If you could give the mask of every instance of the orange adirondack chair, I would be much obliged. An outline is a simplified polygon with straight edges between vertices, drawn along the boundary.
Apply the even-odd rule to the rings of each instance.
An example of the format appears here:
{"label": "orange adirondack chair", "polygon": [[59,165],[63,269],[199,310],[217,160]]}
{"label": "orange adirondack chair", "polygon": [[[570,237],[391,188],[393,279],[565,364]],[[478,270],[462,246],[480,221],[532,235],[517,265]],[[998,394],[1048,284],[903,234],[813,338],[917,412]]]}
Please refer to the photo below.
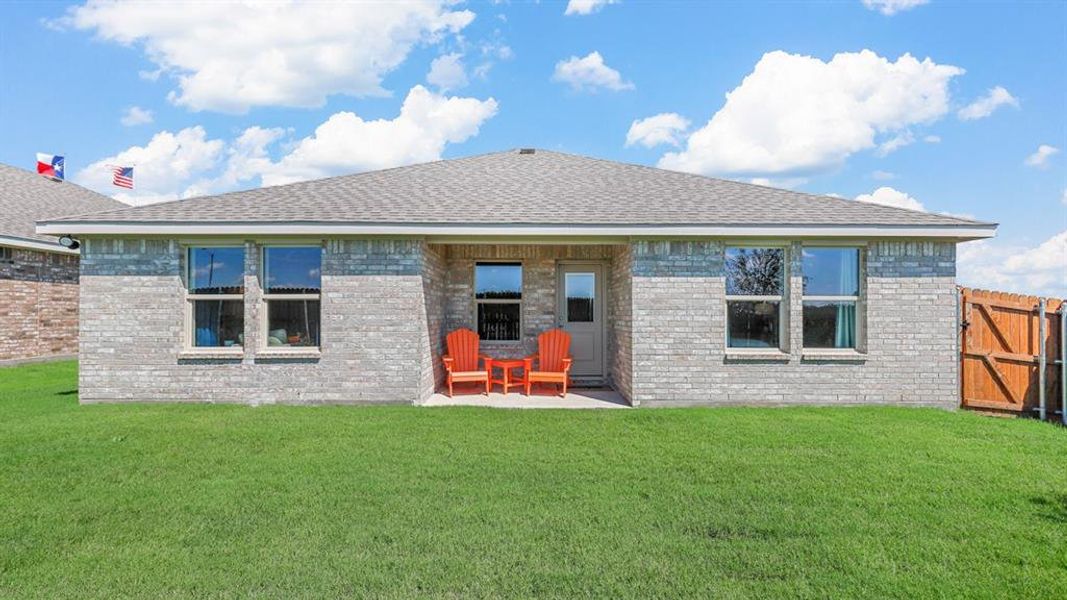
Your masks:
{"label": "orange adirondack chair", "polygon": [[[526,381],[525,388],[526,396],[530,395],[533,382],[541,382],[562,384],[562,396],[566,395],[570,369],[573,361],[569,354],[571,335],[560,329],[553,329],[538,335],[538,353],[524,358]],[[537,370],[533,370],[535,361],[537,362]]]}
{"label": "orange adirondack chair", "polygon": [[[489,395],[490,387],[491,357],[478,353],[479,347],[479,339],[478,334],[471,330],[466,328],[455,330],[446,336],[447,354],[442,358],[446,371],[449,396],[453,396],[453,383],[485,381],[485,393]],[[484,362],[484,367],[479,369],[479,361]]]}

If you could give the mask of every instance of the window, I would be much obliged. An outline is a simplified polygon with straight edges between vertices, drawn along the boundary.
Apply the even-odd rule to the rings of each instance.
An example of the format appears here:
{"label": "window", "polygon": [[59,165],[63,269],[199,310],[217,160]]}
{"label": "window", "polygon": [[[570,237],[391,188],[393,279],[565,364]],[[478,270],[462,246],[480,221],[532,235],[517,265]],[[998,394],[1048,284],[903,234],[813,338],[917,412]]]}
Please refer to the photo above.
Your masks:
{"label": "window", "polygon": [[320,346],[321,270],[322,249],[318,246],[276,246],[263,248],[263,299],[265,303],[264,338],[266,347],[316,347]]}
{"label": "window", "polygon": [[13,249],[9,247],[0,247],[0,263],[13,263]]}
{"label": "window", "polygon": [[578,322],[594,322],[595,318],[594,305],[595,300],[596,274],[592,272],[567,272],[565,276],[565,288],[567,312],[566,316],[569,323]]}
{"label": "window", "polygon": [[522,263],[476,263],[475,268],[475,296],[477,329],[480,339],[488,341],[518,341],[521,337]]}
{"label": "window", "polygon": [[860,250],[856,248],[818,248],[806,247],[803,251],[803,342],[805,348],[836,348],[841,349],[857,347],[857,306],[859,298],[859,272]]}
{"label": "window", "polygon": [[244,309],[243,295],[244,291],[244,247],[190,247],[187,252],[187,287],[192,331],[189,338],[193,347],[239,347],[243,345]]}
{"label": "window", "polygon": [[783,248],[752,248],[734,247],[726,249],[725,259],[727,308],[727,347],[732,348],[748,348],[779,349],[783,319],[781,314],[785,274],[785,252]]}

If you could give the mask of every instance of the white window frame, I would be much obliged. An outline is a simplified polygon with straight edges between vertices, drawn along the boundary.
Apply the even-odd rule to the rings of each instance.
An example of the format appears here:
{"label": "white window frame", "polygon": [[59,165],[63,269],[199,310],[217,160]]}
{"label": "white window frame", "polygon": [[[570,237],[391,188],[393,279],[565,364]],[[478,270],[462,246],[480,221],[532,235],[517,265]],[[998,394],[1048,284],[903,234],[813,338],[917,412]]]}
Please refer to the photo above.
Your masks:
{"label": "white window frame", "polygon": [[[320,277],[320,292],[315,294],[267,294],[267,262],[266,257],[268,248],[318,248],[320,252],[320,274],[322,266],[322,256],[325,251],[321,240],[298,242],[269,242],[260,244],[258,250],[260,287],[261,291],[257,313],[259,317],[259,331],[258,352],[297,353],[316,353],[320,352],[322,341],[322,329],[321,274]],[[319,301],[319,345],[313,346],[268,346],[269,326],[269,301],[302,300]]]}
{"label": "white window frame", "polygon": [[[471,295],[473,302],[473,311],[472,320],[476,334],[480,331],[478,309],[480,304],[519,304],[519,325],[518,338],[511,340],[486,340],[480,338],[480,342],[492,345],[521,343],[524,337],[525,327],[524,302],[525,295],[525,278],[526,270],[524,261],[520,259],[478,259],[473,261],[471,275],[472,281]],[[520,296],[519,300],[507,299],[481,299],[477,297],[477,266],[482,265],[491,265],[494,264],[517,264],[520,269]]]}
{"label": "white window frame", "polygon": [[[185,261],[184,276],[185,308],[184,347],[186,351],[193,352],[227,353],[244,354],[244,342],[231,346],[195,346],[195,314],[194,307],[196,301],[222,301],[227,300],[238,301],[242,302],[242,312],[245,308],[245,294],[194,294],[189,291],[193,282],[192,271],[191,250],[201,248],[240,248],[247,254],[247,249],[243,243],[207,241],[203,242],[188,242],[181,245]],[[242,288],[247,294],[247,287],[243,281],[247,256],[244,256],[242,262]],[[247,319],[244,320],[242,333],[247,334]]]}
{"label": "white window frame", "polygon": [[4,246],[0,246],[0,264],[7,263],[14,263],[14,249],[10,247]]}
{"label": "white window frame", "polygon": [[[725,243],[722,250],[724,291],[728,289],[728,275],[725,270],[728,250],[733,249],[780,249],[783,253],[782,280],[780,295],[731,295],[725,292],[723,305],[724,317],[723,345],[728,354],[765,354],[769,353],[782,354],[788,352],[788,298],[790,282],[790,246],[789,242],[768,241],[766,242],[741,242]],[[778,302],[778,347],[763,348],[757,347],[734,347],[729,345],[730,334],[729,302]]]}
{"label": "white window frame", "polygon": [[[852,296],[836,295],[805,295],[802,282],[800,288],[801,330],[800,341],[802,348],[812,353],[829,353],[852,354],[859,353],[864,345],[864,322],[863,313],[865,306],[863,301],[864,283],[865,245],[849,243],[806,243],[802,245],[802,250],[807,249],[837,249],[856,250],[858,254],[857,259],[857,295]],[[845,348],[815,347],[808,347],[804,345],[803,316],[805,302],[849,302],[855,303],[855,314],[856,326],[854,346]],[[803,278],[803,254],[801,260],[801,275]]]}

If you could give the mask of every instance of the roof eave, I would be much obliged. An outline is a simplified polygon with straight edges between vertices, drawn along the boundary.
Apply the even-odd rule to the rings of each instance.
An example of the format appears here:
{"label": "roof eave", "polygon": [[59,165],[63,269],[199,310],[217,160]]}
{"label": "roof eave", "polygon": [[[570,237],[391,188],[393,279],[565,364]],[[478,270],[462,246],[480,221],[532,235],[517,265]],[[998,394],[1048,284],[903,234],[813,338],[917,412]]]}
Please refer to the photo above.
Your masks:
{"label": "roof eave", "polygon": [[479,236],[490,235],[504,237],[540,236],[551,237],[581,236],[587,237],[737,237],[806,238],[938,238],[962,241],[994,237],[996,224],[926,225],[893,225],[877,224],[841,225],[837,224],[815,225],[792,224],[770,225],[596,224],[457,224],[310,222],[129,222],[93,220],[38,221],[36,231],[41,234],[70,235],[227,236],[231,235],[334,236],[388,235],[405,236]]}
{"label": "roof eave", "polygon": [[0,246],[14,247],[29,250],[75,255],[80,253],[76,250],[72,250],[59,244],[58,242],[51,242],[21,237],[0,234]]}

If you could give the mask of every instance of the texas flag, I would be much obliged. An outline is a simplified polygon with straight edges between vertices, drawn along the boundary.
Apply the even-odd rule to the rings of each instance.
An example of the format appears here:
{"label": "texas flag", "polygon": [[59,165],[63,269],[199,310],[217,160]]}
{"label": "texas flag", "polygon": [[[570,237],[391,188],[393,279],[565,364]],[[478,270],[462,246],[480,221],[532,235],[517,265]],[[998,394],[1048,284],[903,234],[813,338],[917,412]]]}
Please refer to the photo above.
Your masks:
{"label": "texas flag", "polygon": [[42,175],[58,180],[64,180],[64,157],[56,155],[37,153],[37,172]]}

